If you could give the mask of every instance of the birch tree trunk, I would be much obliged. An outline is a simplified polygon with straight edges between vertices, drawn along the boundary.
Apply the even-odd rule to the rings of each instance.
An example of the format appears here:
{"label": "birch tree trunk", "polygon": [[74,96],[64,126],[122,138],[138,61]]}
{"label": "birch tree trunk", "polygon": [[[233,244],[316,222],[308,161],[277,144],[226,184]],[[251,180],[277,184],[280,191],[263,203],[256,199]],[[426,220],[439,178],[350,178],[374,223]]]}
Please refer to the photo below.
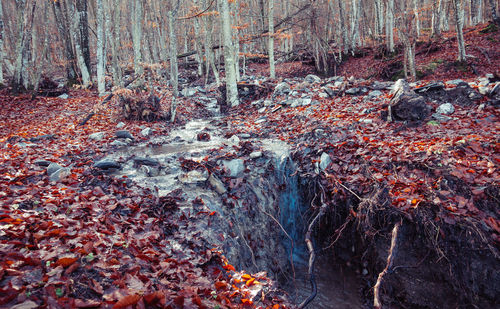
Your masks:
{"label": "birch tree trunk", "polygon": [[171,106],[171,117],[170,121],[173,123],[175,121],[176,113],[177,98],[179,94],[178,91],[178,70],[177,47],[177,38],[175,28],[174,29],[175,20],[177,17],[178,8],[178,4],[177,7],[172,10],[168,12],[169,37],[170,47],[170,72],[171,82],[173,90],[173,96]]}
{"label": "birch tree trunk", "polygon": [[97,18],[97,79],[98,91],[100,96],[104,95],[105,89],[105,78],[104,55],[104,22],[103,5],[102,0],[96,0]]}
{"label": "birch tree trunk", "polygon": [[18,11],[18,15],[17,19],[18,23],[18,33],[15,52],[15,62],[13,78],[13,86],[14,92],[18,92],[23,84],[23,76],[22,72],[23,62],[23,55],[25,54],[26,34],[25,28],[27,27],[28,20],[27,5],[26,0],[16,0],[16,8]]}
{"label": "birch tree trunk", "polygon": [[466,58],[465,45],[463,34],[464,15],[463,6],[462,0],[453,0],[455,14],[456,30],[457,34],[458,52],[458,61],[465,61]]}
{"label": "birch tree trunk", "polygon": [[3,70],[4,52],[3,43],[4,33],[4,29],[3,14],[2,1],[0,1],[0,84],[3,84],[4,82]]}
{"label": "birch tree trunk", "polygon": [[394,37],[393,33],[394,25],[394,0],[388,0],[388,2],[386,14],[386,40],[387,48],[390,53],[394,53]]}
{"label": "birch tree trunk", "polygon": [[143,69],[141,65],[142,59],[141,45],[142,39],[142,0],[133,0],[133,5],[134,11],[133,9],[134,21],[132,27],[133,28],[132,33],[133,42],[134,58],[134,70],[136,75],[142,75]]}
{"label": "birch tree trunk", "polygon": [[270,74],[270,78],[274,79],[276,77],[275,74],[275,69],[274,48],[274,0],[269,0],[269,9],[268,16],[269,30],[268,28],[269,35],[268,52],[269,56]]}
{"label": "birch tree trunk", "polygon": [[440,38],[441,36],[441,25],[442,5],[442,1],[444,0],[433,0],[432,24],[432,34],[430,34],[434,37]]}
{"label": "birch tree trunk", "polygon": [[228,103],[233,107],[239,105],[237,85],[235,68],[234,64],[235,60],[233,52],[232,40],[231,25],[231,21],[229,11],[229,7],[228,0],[221,0],[222,22],[222,28],[224,47],[224,61],[226,73],[226,94]]}

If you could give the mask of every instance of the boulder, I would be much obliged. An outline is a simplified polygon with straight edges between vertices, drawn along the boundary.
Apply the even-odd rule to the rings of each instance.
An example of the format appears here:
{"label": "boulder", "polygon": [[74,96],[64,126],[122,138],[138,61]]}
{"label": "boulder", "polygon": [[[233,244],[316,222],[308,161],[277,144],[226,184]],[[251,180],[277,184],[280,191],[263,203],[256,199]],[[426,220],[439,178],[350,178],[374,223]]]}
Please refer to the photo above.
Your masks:
{"label": "boulder", "polygon": [[394,88],[391,92],[393,95],[389,106],[390,108],[389,112],[390,112],[388,119],[391,119],[403,121],[415,121],[422,120],[429,116],[430,112],[430,107],[426,103],[425,99],[411,90],[409,84],[404,79],[400,79],[395,83]]}
{"label": "boulder", "polygon": [[262,157],[262,155],[263,155],[261,151],[256,151],[251,153],[250,153],[249,157],[252,159],[256,159]]}
{"label": "boulder", "polygon": [[47,168],[47,173],[49,176],[56,172],[57,171],[63,168],[62,166],[56,163],[53,162],[49,164]]}
{"label": "boulder", "polygon": [[116,127],[116,128],[120,129],[124,127],[125,127],[125,123],[123,122],[119,122]]}
{"label": "boulder", "polygon": [[227,192],[227,190],[221,180],[220,180],[215,176],[212,174],[211,174],[208,179],[209,184],[211,185],[218,194],[223,194]]}
{"label": "boulder", "polygon": [[120,163],[110,159],[102,159],[94,164],[94,167],[104,170],[107,170],[118,169],[121,167]]}
{"label": "boulder", "polygon": [[68,168],[62,168],[49,175],[49,180],[52,181],[57,182],[71,174],[71,170]]}
{"label": "boulder", "polygon": [[282,95],[290,93],[290,86],[289,84],[285,82],[280,82],[275,88],[273,94],[273,96]]}
{"label": "boulder", "polygon": [[134,139],[134,138],[129,131],[125,130],[120,130],[115,132],[115,136],[118,138],[125,138]]}
{"label": "boulder", "polygon": [[224,160],[223,163],[225,169],[229,170],[229,177],[234,178],[236,178],[241,177],[245,169],[244,161],[241,159],[234,159],[232,160]]}
{"label": "boulder", "polygon": [[321,78],[315,75],[311,74],[310,74],[306,76],[304,80],[307,82],[313,84],[311,83],[316,83],[321,82]]}
{"label": "boulder", "polygon": [[418,88],[414,90],[417,93],[424,93],[430,91],[436,91],[444,89],[445,86],[444,83],[439,81],[440,82],[434,82],[426,85],[422,87]]}
{"label": "boulder", "polygon": [[332,161],[330,157],[327,153],[323,152],[320,158],[320,162],[319,165],[321,169],[321,170],[325,170],[329,165]]}
{"label": "boulder", "polygon": [[91,135],[90,133],[89,138],[96,141],[100,141],[104,138],[104,134],[106,133],[103,132],[97,132],[92,134]]}
{"label": "boulder", "polygon": [[111,146],[120,147],[128,146],[129,144],[126,142],[118,140],[114,140],[114,141],[110,143]]}
{"label": "boulder", "polygon": [[146,128],[145,128],[141,131],[141,135],[144,137],[146,137],[150,135],[152,131],[152,129],[148,127]]}
{"label": "boulder", "polygon": [[450,103],[444,103],[446,104],[442,104],[436,109],[436,113],[447,115],[454,113],[455,110],[453,105]]}
{"label": "boulder", "polygon": [[180,175],[178,180],[185,184],[192,184],[201,183],[207,181],[209,177],[208,172],[207,170],[200,171],[198,170],[193,170],[185,174]]}
{"label": "boulder", "polygon": [[134,163],[134,164],[139,165],[155,166],[159,166],[160,164],[160,162],[158,160],[150,158],[144,157],[137,157],[133,159]]}

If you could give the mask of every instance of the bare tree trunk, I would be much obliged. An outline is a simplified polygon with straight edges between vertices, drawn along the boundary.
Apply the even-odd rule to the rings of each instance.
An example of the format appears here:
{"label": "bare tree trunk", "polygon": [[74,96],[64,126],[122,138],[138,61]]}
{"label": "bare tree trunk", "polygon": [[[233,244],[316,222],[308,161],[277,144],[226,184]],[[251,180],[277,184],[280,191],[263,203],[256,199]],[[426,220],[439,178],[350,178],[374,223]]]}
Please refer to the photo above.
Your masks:
{"label": "bare tree trunk", "polygon": [[176,113],[176,107],[177,103],[176,100],[179,94],[178,91],[178,71],[177,48],[177,40],[176,31],[174,27],[175,21],[176,20],[179,7],[179,0],[176,7],[172,10],[168,12],[169,35],[170,47],[170,72],[171,82],[173,89],[173,96],[171,106],[171,117],[170,121],[173,123],[175,121]]}
{"label": "bare tree trunk", "polygon": [[[114,85],[117,85],[121,87],[122,83],[122,77],[121,70],[119,64],[119,54],[118,47],[120,43],[120,22],[121,24],[120,15],[120,0],[114,0],[113,25],[112,29],[113,33],[113,39],[112,50],[112,59],[113,77]],[[111,1],[113,0],[108,0],[111,12]]]}
{"label": "bare tree trunk", "polygon": [[3,45],[4,31],[3,12],[3,8],[2,1],[0,1],[0,84],[3,84],[4,82],[3,68],[4,54],[4,43]]}
{"label": "bare tree trunk", "polygon": [[234,63],[234,59],[231,28],[231,19],[230,17],[228,0],[221,0],[222,17],[222,29],[224,45],[224,61],[226,73],[226,94],[228,103],[232,106],[236,106],[239,105],[238,92],[237,88],[236,75]]}
{"label": "bare tree trunk", "polygon": [[67,77],[69,82],[75,82],[77,75],[76,64],[71,39],[69,32],[69,24],[67,11],[63,2],[61,1],[51,1],[52,5],[53,12],[55,17],[57,28],[62,42],[67,63],[66,64]]}
{"label": "bare tree trunk", "polygon": [[73,39],[75,47],[75,50],[78,66],[80,70],[82,78],[82,84],[86,87],[90,86],[91,80],[90,75],[90,71],[85,62],[85,58],[82,46],[83,37],[81,35],[81,26],[82,22],[80,19],[83,15],[76,9],[70,1],[69,8],[70,16],[73,16],[72,22],[71,22],[69,31]]}
{"label": "bare tree trunk", "polygon": [[276,77],[275,70],[274,48],[274,0],[269,0],[269,5],[268,20],[269,26],[268,24],[269,30],[268,28],[269,36],[268,50],[269,58],[270,74],[270,78],[274,79]]}
{"label": "bare tree trunk", "polygon": [[433,0],[432,24],[432,36],[439,38],[441,37],[441,29],[442,9],[443,5],[442,4],[443,0]]}
{"label": "bare tree trunk", "polygon": [[496,0],[489,0],[492,14],[492,18],[493,22],[499,25],[500,25],[500,19],[497,14],[497,7]]}
{"label": "bare tree trunk", "polygon": [[104,52],[104,22],[103,5],[102,0],[96,0],[97,12],[97,72],[97,79],[98,91],[100,96],[104,95],[105,89],[105,75]]}
{"label": "bare tree trunk", "polygon": [[88,16],[87,4],[87,0],[76,0],[76,8],[79,21],[78,23],[78,27],[80,40],[80,44],[83,55],[84,61],[88,72],[90,73],[91,71],[90,49],[89,44]]}
{"label": "bare tree trunk", "polygon": [[339,4],[339,11],[340,25],[342,34],[344,49],[344,53],[348,54],[350,45],[349,40],[349,36],[346,27],[345,7],[344,0],[338,0]]}
{"label": "bare tree trunk", "polygon": [[462,0],[453,0],[455,14],[456,30],[457,34],[458,52],[458,61],[465,61],[466,58],[465,45],[463,34],[464,13]]}
{"label": "bare tree trunk", "polygon": [[388,4],[386,14],[386,39],[387,49],[390,53],[394,52],[394,37],[393,33],[394,25],[394,0],[388,0]]}
{"label": "bare tree trunk", "polygon": [[142,41],[142,0],[132,0],[134,5],[133,16],[134,21],[132,27],[133,28],[132,33],[133,40],[134,60],[134,70],[137,75],[142,75],[143,71],[141,64],[143,60],[142,59],[141,45]]}

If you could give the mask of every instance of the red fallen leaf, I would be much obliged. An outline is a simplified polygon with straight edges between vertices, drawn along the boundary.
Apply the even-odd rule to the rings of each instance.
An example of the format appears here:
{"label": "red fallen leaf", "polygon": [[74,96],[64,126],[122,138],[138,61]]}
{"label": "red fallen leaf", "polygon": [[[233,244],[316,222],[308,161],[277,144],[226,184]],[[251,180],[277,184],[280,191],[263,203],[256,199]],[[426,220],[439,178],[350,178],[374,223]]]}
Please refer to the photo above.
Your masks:
{"label": "red fallen leaf", "polygon": [[64,274],[67,276],[77,269],[80,265],[79,263],[75,263],[73,264],[65,270]]}
{"label": "red fallen leaf", "polygon": [[77,258],[73,258],[65,257],[64,258],[60,258],[56,263],[58,265],[65,267],[67,267],[71,265],[77,261]]}
{"label": "red fallen leaf", "polygon": [[222,281],[219,281],[215,283],[215,286],[217,290],[223,290],[227,288],[227,283],[226,283]]}
{"label": "red fallen leaf", "polygon": [[186,298],[182,295],[177,296],[174,300],[174,303],[178,306],[182,308],[183,308],[184,304],[184,299]]}
{"label": "red fallen leaf", "polygon": [[118,308],[123,308],[137,304],[142,297],[136,294],[132,295],[128,295],[123,297],[119,300],[117,301],[113,307],[113,309]]}
{"label": "red fallen leaf", "polygon": [[93,279],[91,279],[92,285],[90,285],[90,288],[94,291],[99,294],[103,294],[105,292],[100,284],[100,283]]}
{"label": "red fallen leaf", "polygon": [[205,307],[202,303],[201,298],[197,295],[196,295],[192,297],[192,302],[197,305],[197,306],[201,308],[204,307]]}
{"label": "red fallen leaf", "polygon": [[148,294],[143,297],[146,304],[150,304],[163,303],[165,300],[165,293],[162,291],[156,291],[156,292]]}
{"label": "red fallen leaf", "polygon": [[223,268],[227,270],[234,271],[235,271],[234,265],[233,267],[231,264],[228,264],[223,267]]}
{"label": "red fallen leaf", "polygon": [[75,301],[74,303],[77,308],[92,308],[97,307],[101,305],[101,302],[96,300],[87,300],[75,299]]}

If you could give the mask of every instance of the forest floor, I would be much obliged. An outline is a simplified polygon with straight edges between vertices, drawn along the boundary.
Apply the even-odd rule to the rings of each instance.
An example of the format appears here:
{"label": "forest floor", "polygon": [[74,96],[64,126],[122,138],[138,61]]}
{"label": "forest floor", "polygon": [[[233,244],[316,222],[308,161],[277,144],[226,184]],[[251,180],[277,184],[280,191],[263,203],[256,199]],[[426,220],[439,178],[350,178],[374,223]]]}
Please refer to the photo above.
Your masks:
{"label": "forest floor", "polygon": [[[117,122],[123,121],[126,129],[135,137],[134,143],[146,142],[153,136],[167,135],[175,127],[164,121],[148,122],[123,120],[116,101],[102,106],[94,91],[70,89],[68,99],[9,95],[8,89],[2,89],[0,100],[0,305],[19,308],[54,307],[109,307],[124,308],[131,305],[176,308],[286,308],[291,306],[285,299],[271,294],[249,299],[255,285],[273,286],[264,274],[248,274],[233,267],[219,250],[194,251],[181,260],[165,252],[165,228],[176,209],[176,200],[158,198],[155,193],[125,178],[117,178],[97,171],[93,164],[106,154],[115,138]],[[375,99],[364,96],[321,97],[323,82],[305,86],[299,81],[290,83],[293,91],[309,93],[314,105],[290,107],[278,103],[268,106],[248,102],[227,112],[226,136],[247,134],[255,138],[279,139],[291,145],[300,176],[323,188],[331,206],[342,205],[329,216],[343,218],[330,226],[323,221],[318,238],[334,246],[345,238],[342,227],[349,229],[368,244],[357,255],[369,252],[369,284],[373,286],[376,275],[383,269],[392,227],[399,222],[405,226],[405,244],[400,245],[401,258],[407,261],[387,284],[386,290],[391,291],[399,285],[412,285],[406,270],[428,264],[428,269],[412,276],[429,279],[439,271],[439,279],[429,280],[429,287],[453,292],[450,297],[429,300],[419,305],[432,307],[441,302],[447,307],[477,303],[488,307],[499,291],[498,252],[500,241],[500,188],[499,109],[484,96],[476,100],[463,100],[453,97],[455,110],[450,121],[440,122],[429,119],[420,123],[387,122],[380,116],[392,97],[386,89]],[[481,34],[484,25],[466,32],[467,52],[473,56],[468,66],[455,63],[456,47],[451,34],[445,34],[446,41],[420,45],[416,64],[424,76],[413,88],[425,86],[429,81],[460,78],[466,82],[476,82],[487,73],[497,74],[500,66],[499,32]],[[358,78],[351,86],[370,88],[373,81],[398,76],[400,56],[378,59],[371,53],[363,57],[348,59],[340,69],[343,75]],[[179,105],[177,126],[193,118],[206,117],[203,106],[191,98],[184,98]],[[314,68],[301,63],[278,64],[278,79],[298,77],[313,73]],[[396,307],[400,303],[414,302],[417,295],[387,294],[382,300]],[[55,179],[48,178],[46,167],[53,162],[63,167]],[[318,165],[324,152],[331,159],[326,168],[318,173]],[[253,75],[265,74],[265,64],[252,64]],[[84,127],[77,124],[92,110],[97,113]],[[427,97],[433,110],[444,102],[435,97]],[[152,128],[152,136],[141,136],[144,127]],[[373,291],[365,287],[365,298],[373,297]],[[102,138],[91,139],[90,134],[102,132]],[[406,240],[422,246],[419,252]],[[456,89],[457,85],[449,82],[445,89]],[[276,96],[274,102],[286,101],[286,97]],[[490,287],[485,287],[481,280],[490,280]],[[169,103],[162,102],[163,110],[169,110]],[[181,217],[182,224],[189,225],[189,219]],[[458,291],[464,291],[461,297],[453,299]],[[485,275],[485,269],[494,271]]]}

